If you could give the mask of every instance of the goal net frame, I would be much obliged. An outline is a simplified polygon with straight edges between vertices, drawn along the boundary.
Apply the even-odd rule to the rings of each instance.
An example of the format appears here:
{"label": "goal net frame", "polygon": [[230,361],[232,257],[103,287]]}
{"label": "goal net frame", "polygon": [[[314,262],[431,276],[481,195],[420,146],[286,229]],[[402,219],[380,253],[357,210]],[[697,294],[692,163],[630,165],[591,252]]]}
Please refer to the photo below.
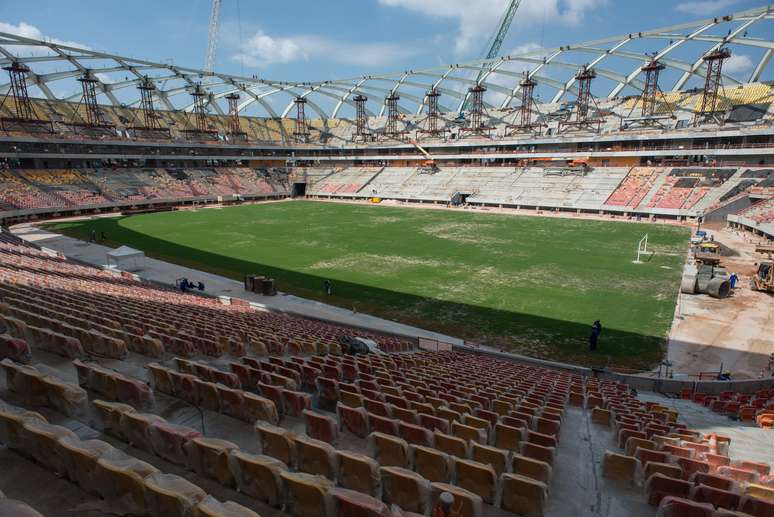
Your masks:
{"label": "goal net frame", "polygon": [[648,255],[648,251],[647,247],[649,234],[646,234],[639,240],[637,248],[636,259],[632,263],[638,264],[642,263],[641,258],[644,255]]}

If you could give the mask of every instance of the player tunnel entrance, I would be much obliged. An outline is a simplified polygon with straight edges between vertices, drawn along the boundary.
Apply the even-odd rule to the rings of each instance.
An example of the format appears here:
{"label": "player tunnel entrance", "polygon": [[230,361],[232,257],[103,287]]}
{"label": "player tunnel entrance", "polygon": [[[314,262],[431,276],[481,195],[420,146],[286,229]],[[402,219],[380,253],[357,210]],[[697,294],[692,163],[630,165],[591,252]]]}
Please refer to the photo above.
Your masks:
{"label": "player tunnel entrance", "polygon": [[299,182],[297,183],[293,183],[292,194],[293,197],[304,197],[306,194],[306,190],[307,184],[304,182]]}

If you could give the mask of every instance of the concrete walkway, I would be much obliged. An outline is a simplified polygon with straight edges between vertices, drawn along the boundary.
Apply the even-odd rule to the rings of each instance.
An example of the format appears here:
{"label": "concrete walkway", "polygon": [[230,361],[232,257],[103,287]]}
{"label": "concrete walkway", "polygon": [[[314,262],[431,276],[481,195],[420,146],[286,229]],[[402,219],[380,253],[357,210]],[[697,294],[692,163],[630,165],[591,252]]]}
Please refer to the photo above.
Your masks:
{"label": "concrete walkway", "polygon": [[[277,296],[265,296],[245,291],[242,283],[228,278],[150,258],[146,258],[146,268],[134,273],[142,278],[169,285],[174,285],[176,279],[185,277],[195,282],[202,281],[205,285],[207,294],[217,296],[226,296],[248,300],[265,309],[321,319],[346,325],[360,327],[380,332],[432,339],[456,345],[464,344],[463,340],[438,333],[414,327],[311,300],[280,292]],[[57,251],[68,257],[99,267],[106,266],[106,255],[112,248],[83,241],[44,230],[33,223],[23,223],[10,228],[14,234],[28,241]]]}

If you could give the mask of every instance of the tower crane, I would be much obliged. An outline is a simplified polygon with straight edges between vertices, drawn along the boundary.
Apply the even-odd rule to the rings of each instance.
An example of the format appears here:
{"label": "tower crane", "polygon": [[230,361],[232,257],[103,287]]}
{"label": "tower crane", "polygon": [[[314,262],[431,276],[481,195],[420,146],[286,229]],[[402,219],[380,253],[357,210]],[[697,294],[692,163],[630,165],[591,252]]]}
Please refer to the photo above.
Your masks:
{"label": "tower crane", "polygon": [[[488,50],[483,59],[488,60],[496,57],[499,53],[505,38],[507,34],[516,12],[520,5],[522,0],[511,0],[499,22],[497,31],[488,42]],[[470,95],[468,95],[464,103],[461,111],[468,111],[470,103]],[[485,73],[483,69],[479,71],[476,80],[476,85],[481,81]]]}
{"label": "tower crane", "polygon": [[222,0],[213,0],[208,37],[208,43],[204,69],[207,72],[213,72],[215,63],[218,37],[220,25],[220,13]]}

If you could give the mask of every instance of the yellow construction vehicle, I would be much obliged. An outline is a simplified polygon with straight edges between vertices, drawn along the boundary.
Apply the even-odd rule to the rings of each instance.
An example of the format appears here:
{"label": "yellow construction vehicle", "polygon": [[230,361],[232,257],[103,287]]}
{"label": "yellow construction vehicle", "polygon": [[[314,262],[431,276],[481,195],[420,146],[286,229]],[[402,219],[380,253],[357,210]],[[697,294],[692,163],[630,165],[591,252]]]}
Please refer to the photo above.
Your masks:
{"label": "yellow construction vehicle", "polygon": [[414,140],[408,141],[416,148],[421,152],[426,159],[420,162],[419,172],[432,173],[439,171],[437,164],[433,158],[418,142]]}
{"label": "yellow construction vehicle", "polygon": [[769,245],[767,246],[758,246],[755,251],[764,255],[768,258],[757,263],[757,268],[751,280],[751,290],[760,291],[774,293],[774,261],[771,259],[774,254],[774,246]]}

